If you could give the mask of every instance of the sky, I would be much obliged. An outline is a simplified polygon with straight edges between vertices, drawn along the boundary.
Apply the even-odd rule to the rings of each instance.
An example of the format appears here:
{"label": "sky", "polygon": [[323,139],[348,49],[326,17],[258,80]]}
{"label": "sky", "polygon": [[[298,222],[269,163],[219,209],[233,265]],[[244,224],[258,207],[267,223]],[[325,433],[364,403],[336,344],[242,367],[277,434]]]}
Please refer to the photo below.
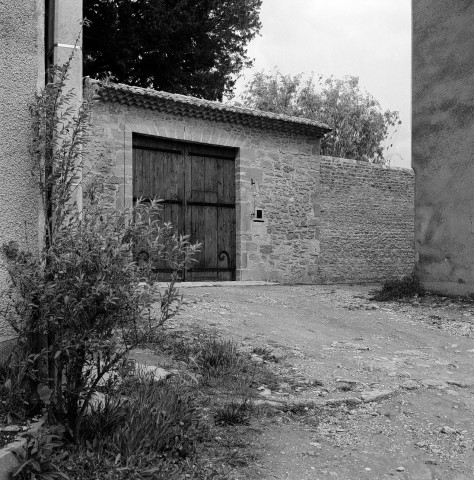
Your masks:
{"label": "sky", "polygon": [[[277,67],[281,73],[294,75],[298,73],[332,75],[339,79],[346,75],[359,76],[360,85],[379,101],[383,110],[389,109],[399,111],[402,124],[392,138],[393,147],[386,152],[392,166],[410,168],[411,158],[411,0],[263,0],[260,18],[263,25],[259,36],[249,44],[248,55],[255,60],[253,69],[270,71]],[[246,70],[237,84],[236,94],[240,92],[251,77],[251,71]]]}

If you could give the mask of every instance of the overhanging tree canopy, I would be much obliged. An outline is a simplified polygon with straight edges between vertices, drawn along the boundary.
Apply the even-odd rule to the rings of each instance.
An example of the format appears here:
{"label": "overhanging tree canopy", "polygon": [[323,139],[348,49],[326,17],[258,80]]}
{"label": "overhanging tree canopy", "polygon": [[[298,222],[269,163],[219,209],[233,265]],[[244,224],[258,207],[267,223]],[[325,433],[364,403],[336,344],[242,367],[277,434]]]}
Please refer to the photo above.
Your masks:
{"label": "overhanging tree canopy", "polygon": [[388,110],[382,111],[379,103],[372,95],[360,89],[358,77],[348,76],[341,79],[319,75],[316,79],[311,77],[284,75],[277,71],[273,73],[257,72],[247,85],[242,99],[246,106],[272,112],[318,120],[327,123],[333,130],[322,140],[321,147],[322,154],[383,164],[387,163],[384,155],[392,129],[401,123],[398,112]]}
{"label": "overhanging tree canopy", "polygon": [[213,100],[221,100],[224,94],[232,92],[238,71],[252,64],[245,52],[248,42],[257,35],[261,27],[259,15],[262,0],[84,0],[84,15],[92,24],[84,31],[84,73],[92,77],[111,75],[115,81]]}

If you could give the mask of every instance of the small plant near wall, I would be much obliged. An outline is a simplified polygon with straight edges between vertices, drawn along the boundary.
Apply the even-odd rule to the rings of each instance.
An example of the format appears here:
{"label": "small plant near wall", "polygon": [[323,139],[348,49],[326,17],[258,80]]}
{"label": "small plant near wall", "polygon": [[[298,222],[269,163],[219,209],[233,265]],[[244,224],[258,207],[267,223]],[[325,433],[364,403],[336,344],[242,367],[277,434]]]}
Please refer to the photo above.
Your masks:
{"label": "small plant near wall", "polygon": [[426,292],[416,273],[412,271],[411,275],[407,275],[399,279],[393,279],[385,282],[380,290],[374,292],[373,300],[380,301],[390,301],[400,299],[405,297],[424,296]]}
{"label": "small plant near wall", "polygon": [[[53,67],[49,73],[49,82],[30,106],[33,138],[31,149],[33,172],[41,194],[44,231],[40,252],[23,251],[15,240],[3,245],[2,251],[11,278],[11,286],[6,296],[8,300],[7,318],[19,335],[19,348],[32,354],[31,369],[38,373],[36,391],[41,402],[47,407],[50,420],[64,424],[71,439],[77,441],[82,420],[93,396],[102,382],[111,377],[129,351],[145,340],[153,329],[158,328],[177,312],[182,300],[175,287],[180,272],[191,263],[200,245],[192,245],[187,237],[176,234],[172,225],[160,221],[160,202],[140,202],[124,212],[104,207],[99,183],[85,169],[84,159],[90,127],[89,114],[93,96],[87,94],[79,106],[75,106],[75,92],[65,91],[72,56],[65,65]],[[136,245],[146,249],[151,259],[166,259],[173,271],[168,287],[163,291],[156,290],[152,261],[136,262]],[[161,307],[155,310],[152,303],[161,299]],[[84,195],[77,196],[84,187]]]}
{"label": "small plant near wall", "polygon": [[25,444],[13,453],[19,464],[18,468],[11,474],[12,480],[69,480],[68,476],[60,471],[57,465],[65,457],[67,453],[58,451],[62,444],[60,432],[55,432],[50,430],[46,430],[36,435],[27,434]]}

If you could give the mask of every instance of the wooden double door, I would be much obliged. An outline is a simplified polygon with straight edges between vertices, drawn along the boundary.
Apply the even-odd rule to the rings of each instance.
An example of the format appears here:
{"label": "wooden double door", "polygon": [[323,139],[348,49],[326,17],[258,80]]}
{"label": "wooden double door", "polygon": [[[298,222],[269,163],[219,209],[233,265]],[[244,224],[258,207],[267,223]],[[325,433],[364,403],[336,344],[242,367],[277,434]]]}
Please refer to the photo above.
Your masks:
{"label": "wooden double door", "polygon": [[[133,192],[134,200],[140,198],[149,199],[157,197],[163,200],[162,220],[173,224],[179,233],[189,235],[192,243],[199,242],[203,245],[197,258],[198,262],[182,273],[183,280],[190,281],[213,280],[235,280],[236,259],[235,168],[236,149],[226,147],[220,147],[175,141],[147,136],[133,136]],[[160,278],[165,279],[169,271],[167,266],[159,262],[156,265]]]}

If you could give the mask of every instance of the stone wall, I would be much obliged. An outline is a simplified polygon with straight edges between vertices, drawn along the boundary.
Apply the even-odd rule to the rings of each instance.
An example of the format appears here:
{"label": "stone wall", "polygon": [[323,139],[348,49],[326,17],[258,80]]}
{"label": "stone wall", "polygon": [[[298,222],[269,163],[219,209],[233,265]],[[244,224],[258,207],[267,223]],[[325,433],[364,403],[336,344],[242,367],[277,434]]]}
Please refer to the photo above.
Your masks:
{"label": "stone wall", "polygon": [[453,2],[445,0],[419,0],[412,2],[413,18],[413,110],[412,133],[413,165],[416,175],[415,217],[417,272],[428,289],[451,294],[474,294],[474,164],[473,160],[474,144],[474,64],[472,59],[474,48],[474,36],[471,31],[474,20],[474,2],[467,0]]}
{"label": "stone wall", "polygon": [[[28,150],[31,130],[28,103],[34,99],[34,93],[44,84],[44,38],[43,34],[44,16],[44,2],[40,0],[25,0],[20,2],[12,1],[0,1],[0,173],[0,245],[13,240],[19,242],[22,247],[35,251],[38,245],[38,213],[39,197],[32,177]],[[0,255],[0,291],[6,287],[8,280],[2,258]],[[2,322],[0,317],[0,337],[9,333],[8,328]]]}
{"label": "stone wall", "polygon": [[[119,208],[130,205],[132,200],[132,133],[144,134],[184,141],[234,147],[239,149],[236,161],[236,214],[237,280],[261,280],[287,282],[320,282],[318,263],[319,246],[317,225],[319,220],[314,208],[314,193],[319,187],[319,139],[302,136],[278,133],[269,129],[260,129],[233,124],[167,114],[154,110],[106,102],[99,102],[94,106],[93,122],[96,126],[93,143],[87,149],[93,153],[90,160],[104,179],[109,201]],[[251,215],[257,207],[264,209],[264,222],[254,222]]]}
{"label": "stone wall", "polygon": [[[295,283],[359,282],[378,281],[409,273],[413,268],[413,171],[406,169],[391,169],[362,162],[319,156],[319,140],[248,127],[165,114],[153,110],[100,101],[94,106],[93,122],[96,126],[95,138],[89,149],[96,154],[95,169],[104,178],[108,201],[120,209],[132,202],[132,134],[137,133],[179,140],[236,147],[240,150],[236,160],[237,280],[262,280]],[[264,222],[255,222],[251,215],[257,207],[264,210]]]}
{"label": "stone wall", "polygon": [[379,281],[410,273],[414,265],[414,242],[413,238],[414,226],[413,213],[414,191],[414,174],[410,169],[390,168],[369,164],[365,162],[321,156],[320,189],[317,200],[321,209],[320,242],[320,259],[321,281],[326,282],[364,282]]}

